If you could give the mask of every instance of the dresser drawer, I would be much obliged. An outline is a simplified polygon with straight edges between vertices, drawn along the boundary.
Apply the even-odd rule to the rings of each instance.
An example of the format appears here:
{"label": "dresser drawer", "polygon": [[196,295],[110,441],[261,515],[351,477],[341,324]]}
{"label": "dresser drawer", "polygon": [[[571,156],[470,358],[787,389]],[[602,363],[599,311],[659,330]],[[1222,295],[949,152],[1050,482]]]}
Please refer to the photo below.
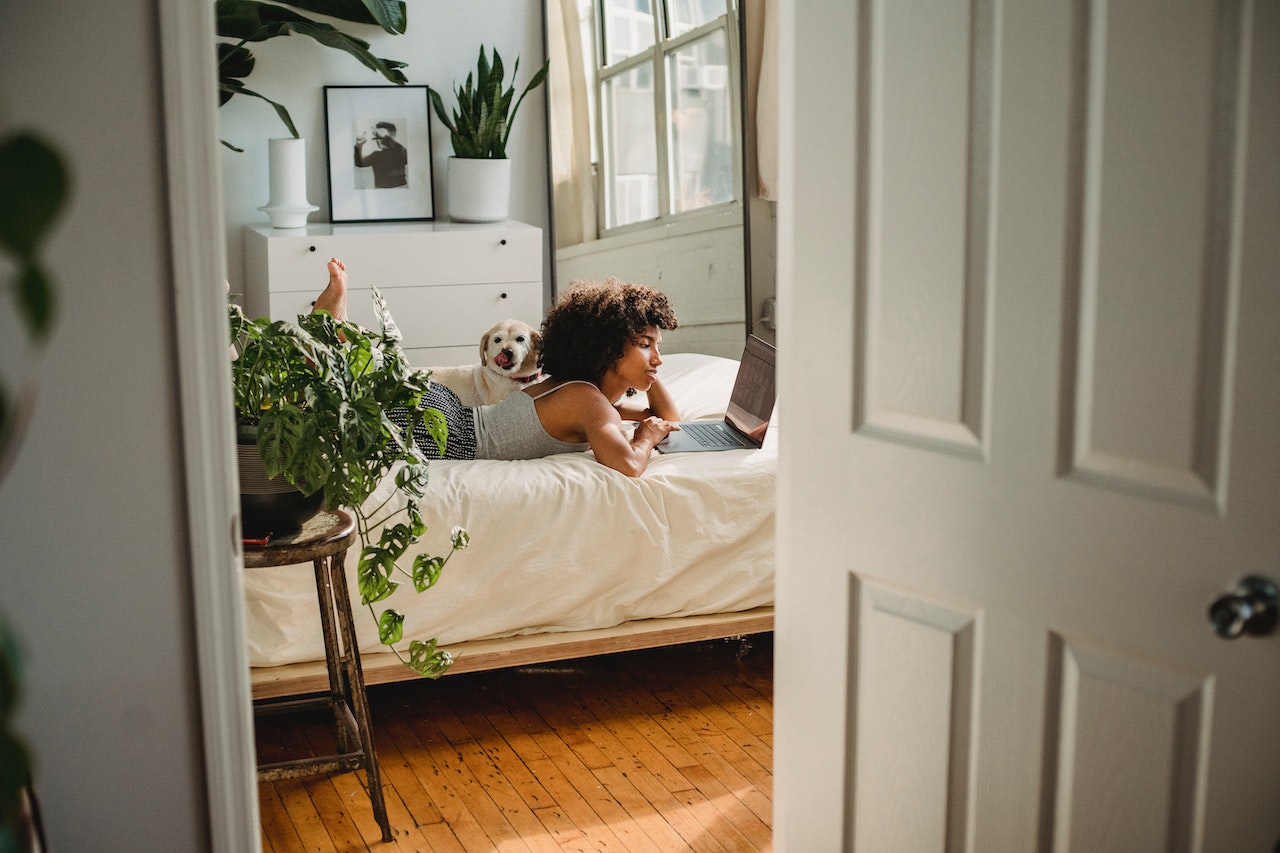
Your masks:
{"label": "dresser drawer", "polygon": [[[427,347],[468,347],[471,357],[457,364],[478,360],[480,338],[493,324],[506,319],[522,320],[537,328],[541,322],[541,283],[534,281],[518,282],[433,286],[382,290],[389,309],[403,337],[403,346],[407,349]],[[271,293],[269,317],[288,319],[312,311],[311,301],[318,292]],[[370,289],[353,287],[348,292],[348,314],[352,321],[376,331],[380,326],[374,311]]]}
{"label": "dresser drawer", "polygon": [[541,229],[519,223],[503,223],[480,226],[449,223],[432,227],[310,226],[295,235],[267,228],[251,228],[245,232],[246,273],[254,288],[276,292],[318,293],[327,280],[326,264],[331,257],[338,257],[346,264],[352,286],[375,286],[385,291],[395,288],[442,285],[472,282],[503,282],[524,281],[541,277]]}
{"label": "dresser drawer", "polygon": [[332,256],[344,260],[349,276],[348,308],[351,320],[376,331],[378,327],[370,296],[373,286],[381,291],[402,334],[404,348],[414,366],[427,367],[474,363],[479,359],[479,340],[491,326],[505,319],[519,319],[538,328],[543,316],[542,229],[515,221],[493,223],[386,223],[351,225],[311,224],[299,229],[277,229],[253,225],[244,229],[246,308],[249,315],[291,320],[312,310],[313,301],[327,284],[327,263]]}

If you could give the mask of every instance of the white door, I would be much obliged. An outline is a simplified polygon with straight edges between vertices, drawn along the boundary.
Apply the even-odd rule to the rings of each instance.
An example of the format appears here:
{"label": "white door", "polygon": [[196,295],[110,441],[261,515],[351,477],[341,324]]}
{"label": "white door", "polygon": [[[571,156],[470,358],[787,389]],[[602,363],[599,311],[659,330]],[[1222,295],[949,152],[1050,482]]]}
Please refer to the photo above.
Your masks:
{"label": "white door", "polygon": [[1244,574],[1280,575],[1280,4],[1269,0],[1016,0],[795,0],[782,11],[782,164],[779,234],[781,449],[775,760],[777,849],[786,852],[1208,851],[1270,853],[1280,839],[1280,635],[1223,640],[1210,629],[1206,607]]}

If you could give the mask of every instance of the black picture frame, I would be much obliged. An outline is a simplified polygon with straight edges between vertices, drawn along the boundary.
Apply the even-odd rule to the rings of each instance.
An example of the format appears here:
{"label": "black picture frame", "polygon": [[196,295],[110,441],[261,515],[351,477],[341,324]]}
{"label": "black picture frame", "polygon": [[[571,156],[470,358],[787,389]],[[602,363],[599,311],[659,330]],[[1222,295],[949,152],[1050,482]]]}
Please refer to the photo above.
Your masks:
{"label": "black picture frame", "polygon": [[411,221],[435,220],[429,91],[427,85],[379,86],[323,86],[326,134],[327,172],[331,223]]}

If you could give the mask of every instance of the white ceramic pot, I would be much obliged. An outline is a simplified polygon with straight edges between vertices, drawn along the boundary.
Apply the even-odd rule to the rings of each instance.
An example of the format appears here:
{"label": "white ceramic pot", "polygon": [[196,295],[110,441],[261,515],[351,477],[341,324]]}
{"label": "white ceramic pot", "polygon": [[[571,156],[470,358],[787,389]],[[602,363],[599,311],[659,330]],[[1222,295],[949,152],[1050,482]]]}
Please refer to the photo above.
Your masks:
{"label": "white ceramic pot", "polygon": [[448,159],[447,188],[447,198],[450,218],[456,221],[471,222],[487,222],[500,221],[509,218],[511,163],[509,159],[480,159],[460,158],[455,156]]}
{"label": "white ceramic pot", "polygon": [[319,209],[308,202],[306,191],[306,173],[305,138],[272,138],[269,143],[270,197],[267,205],[259,208],[269,215],[273,228],[299,228],[306,225],[308,213]]}

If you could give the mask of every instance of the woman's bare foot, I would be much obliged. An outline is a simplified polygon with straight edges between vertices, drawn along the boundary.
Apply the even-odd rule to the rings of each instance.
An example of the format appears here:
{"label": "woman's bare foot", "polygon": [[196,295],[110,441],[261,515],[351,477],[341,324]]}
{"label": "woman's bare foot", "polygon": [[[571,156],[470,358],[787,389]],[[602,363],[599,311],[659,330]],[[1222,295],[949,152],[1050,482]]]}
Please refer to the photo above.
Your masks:
{"label": "woman's bare foot", "polygon": [[329,281],[326,287],[313,303],[313,309],[327,311],[335,320],[342,321],[347,320],[347,291],[348,283],[345,264],[337,258],[332,258],[328,263]]}

